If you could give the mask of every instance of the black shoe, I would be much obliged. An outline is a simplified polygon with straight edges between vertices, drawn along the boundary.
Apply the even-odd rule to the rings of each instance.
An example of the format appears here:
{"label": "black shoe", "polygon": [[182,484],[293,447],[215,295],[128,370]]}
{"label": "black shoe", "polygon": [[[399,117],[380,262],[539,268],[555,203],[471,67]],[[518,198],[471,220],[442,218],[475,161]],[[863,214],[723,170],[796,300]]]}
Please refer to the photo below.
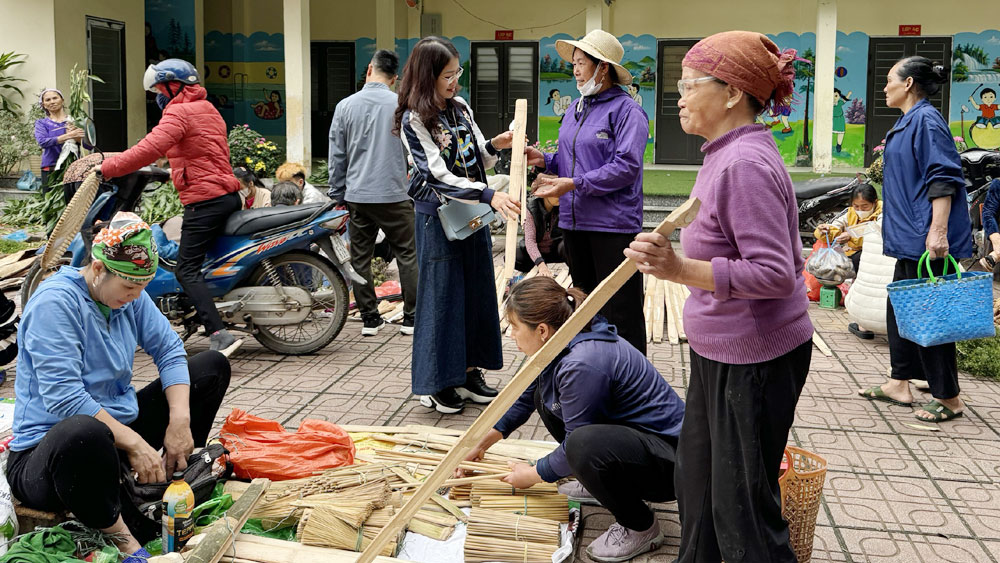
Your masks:
{"label": "black shoe", "polygon": [[414,335],[414,318],[411,316],[404,316],[400,330],[400,333],[404,335]]}
{"label": "black shoe", "polygon": [[385,320],[380,315],[376,314],[375,315],[363,317],[364,325],[361,332],[362,336],[375,336],[381,327],[385,324]]}
{"label": "black shoe", "polygon": [[466,400],[481,404],[487,404],[497,397],[498,393],[497,389],[488,386],[485,381],[482,371],[477,368],[471,371],[467,372],[467,378],[465,384],[454,389],[460,397]]}
{"label": "black shoe", "polygon": [[422,396],[420,400],[421,405],[429,408],[433,408],[439,412],[445,414],[453,414],[461,412],[464,408],[464,401],[456,392],[457,387],[449,387],[435,394]]}
{"label": "black shoe", "polygon": [[857,323],[850,323],[848,326],[849,331],[856,336],[862,339],[868,340],[873,339],[875,335],[874,332],[867,330],[862,330]]}

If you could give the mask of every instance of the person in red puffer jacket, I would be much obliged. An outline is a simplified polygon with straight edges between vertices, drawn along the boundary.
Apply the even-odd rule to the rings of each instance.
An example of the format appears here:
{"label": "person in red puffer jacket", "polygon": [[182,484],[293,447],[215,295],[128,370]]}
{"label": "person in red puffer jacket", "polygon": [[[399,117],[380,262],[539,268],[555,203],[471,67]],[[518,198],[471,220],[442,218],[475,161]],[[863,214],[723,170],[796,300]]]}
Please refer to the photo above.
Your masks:
{"label": "person in red puffer jacket", "polygon": [[144,88],[157,94],[157,103],[164,111],[157,126],[133,147],[118,155],[107,157],[99,168],[105,178],[118,177],[135,171],[166,155],[170,163],[172,181],[184,206],[183,221],[176,274],[181,285],[193,303],[210,338],[212,350],[219,350],[228,356],[240,343],[226,330],[208,289],[201,271],[205,256],[212,242],[222,233],[227,217],[243,207],[238,192],[240,185],[232,171],[226,125],[220,114],[207,99],[207,92],[199,83],[198,72],[192,64],[180,59],[167,59],[147,68],[143,81]]}

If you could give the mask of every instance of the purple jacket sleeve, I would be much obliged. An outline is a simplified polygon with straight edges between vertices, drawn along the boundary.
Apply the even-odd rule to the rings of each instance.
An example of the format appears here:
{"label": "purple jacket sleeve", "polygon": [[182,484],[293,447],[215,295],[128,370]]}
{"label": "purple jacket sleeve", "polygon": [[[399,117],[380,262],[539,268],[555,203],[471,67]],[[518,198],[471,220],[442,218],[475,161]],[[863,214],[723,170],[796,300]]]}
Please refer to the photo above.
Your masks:
{"label": "purple jacket sleeve", "polygon": [[536,469],[540,477],[547,482],[554,482],[573,473],[568,461],[565,445],[570,435],[575,429],[591,424],[605,417],[605,405],[609,404],[610,384],[608,376],[594,369],[591,365],[581,362],[568,362],[564,360],[557,368],[556,378],[566,435],[559,447],[536,463]]}
{"label": "purple jacket sleeve", "polygon": [[500,420],[495,424],[494,428],[501,433],[504,438],[507,438],[511,433],[522,425],[528,420],[535,409],[534,402],[534,395],[537,384],[537,377],[521,395],[518,399],[508,410]]}
{"label": "purple jacket sleeve", "polygon": [[636,104],[620,114],[614,126],[614,132],[616,143],[614,156],[609,162],[598,168],[585,172],[578,171],[573,178],[577,191],[585,195],[602,196],[619,190],[633,188],[643,168],[643,159],[649,134],[649,121],[644,111]]}
{"label": "purple jacket sleeve", "polygon": [[558,151],[553,153],[544,153],[545,165],[545,172],[549,174],[559,175],[558,168]]}
{"label": "purple jacket sleeve", "polygon": [[60,134],[56,132],[58,129],[50,129],[46,124],[44,119],[39,119],[35,121],[34,135],[40,147],[44,149],[59,146],[58,137]]}
{"label": "purple jacket sleeve", "polygon": [[715,189],[719,227],[731,245],[737,249],[740,258],[735,261],[720,255],[711,260],[715,285],[714,297],[722,302],[731,299],[776,299],[786,297],[796,291],[797,277],[790,243],[781,239],[789,232],[789,222],[793,220],[794,201],[789,202],[779,187],[783,183],[776,173],[761,163],[738,160],[721,173]]}

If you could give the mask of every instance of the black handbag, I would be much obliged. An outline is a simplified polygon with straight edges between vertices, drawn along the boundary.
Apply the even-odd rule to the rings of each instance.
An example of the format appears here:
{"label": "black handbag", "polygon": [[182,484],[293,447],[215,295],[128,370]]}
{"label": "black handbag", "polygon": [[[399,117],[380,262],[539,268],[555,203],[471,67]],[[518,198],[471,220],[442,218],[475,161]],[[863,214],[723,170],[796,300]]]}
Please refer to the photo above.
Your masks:
{"label": "black handbag", "polygon": [[[232,474],[233,466],[228,457],[229,451],[221,444],[213,443],[188,457],[188,466],[183,472],[185,481],[190,485],[194,493],[196,506],[210,499],[217,482],[229,478]],[[122,485],[129,498],[142,514],[158,523],[162,515],[162,502],[163,496],[171,481],[141,484],[137,483],[127,460],[122,460]],[[220,475],[213,473],[213,467],[221,457],[225,467]]]}

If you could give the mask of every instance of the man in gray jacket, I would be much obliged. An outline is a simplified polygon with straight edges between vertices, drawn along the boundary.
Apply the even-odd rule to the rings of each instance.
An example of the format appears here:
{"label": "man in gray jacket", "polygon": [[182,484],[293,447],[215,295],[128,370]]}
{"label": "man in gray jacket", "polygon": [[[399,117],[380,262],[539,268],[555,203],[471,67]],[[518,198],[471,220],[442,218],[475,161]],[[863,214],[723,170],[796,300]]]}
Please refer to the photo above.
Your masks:
{"label": "man in gray jacket", "polygon": [[363,319],[362,335],[374,336],[385,322],[377,310],[376,297],[372,281],[371,262],[379,228],[383,231],[397,261],[404,304],[403,334],[413,334],[413,325],[418,274],[414,234],[414,208],[406,190],[406,163],[401,140],[392,134],[397,95],[389,89],[396,83],[399,60],[394,51],[378,50],[368,66],[365,85],[362,90],[340,101],[336,106],[329,134],[329,196],[337,202],[346,204],[350,214],[349,232],[352,267],[369,282],[363,286],[354,285],[354,296]]}

